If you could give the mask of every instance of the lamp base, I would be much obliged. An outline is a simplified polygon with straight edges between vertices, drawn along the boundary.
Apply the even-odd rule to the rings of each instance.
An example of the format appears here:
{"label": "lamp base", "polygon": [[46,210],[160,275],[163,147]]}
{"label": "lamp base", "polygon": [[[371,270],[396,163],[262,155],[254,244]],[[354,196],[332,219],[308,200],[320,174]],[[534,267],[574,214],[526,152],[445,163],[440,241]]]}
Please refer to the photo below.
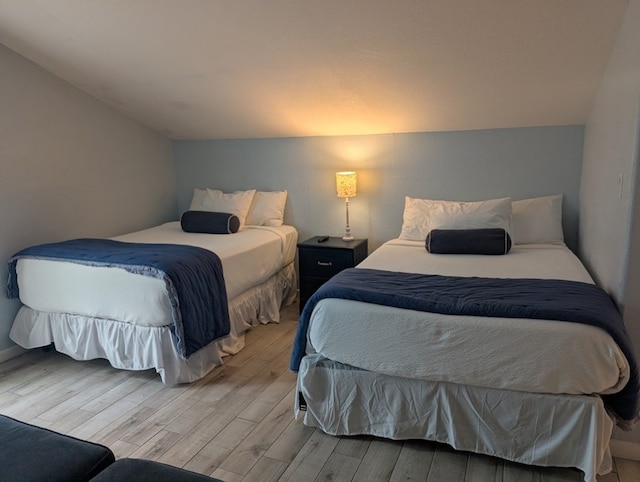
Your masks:
{"label": "lamp base", "polygon": [[353,241],[355,238],[353,236],[349,235],[346,235],[342,237],[342,240],[345,241]]}

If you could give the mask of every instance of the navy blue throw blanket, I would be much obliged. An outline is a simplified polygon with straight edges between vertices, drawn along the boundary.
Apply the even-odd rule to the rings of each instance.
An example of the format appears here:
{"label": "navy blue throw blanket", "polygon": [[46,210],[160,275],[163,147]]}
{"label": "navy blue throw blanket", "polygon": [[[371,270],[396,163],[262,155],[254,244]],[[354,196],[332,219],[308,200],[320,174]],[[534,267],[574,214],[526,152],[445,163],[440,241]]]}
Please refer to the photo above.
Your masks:
{"label": "navy blue throw blanket", "polygon": [[62,242],[33,246],[16,253],[9,261],[9,277],[7,292],[8,298],[19,298],[19,292],[16,269],[17,261],[22,258],[52,259],[69,261],[90,266],[117,267],[135,273],[165,280],[171,303],[173,323],[172,330],[178,353],[183,357],[187,357],[213,341],[229,334],[230,328],[227,297],[221,261],[215,253],[199,247],[173,244],[130,243],[104,239],[75,239]]}
{"label": "navy blue throw blanket", "polygon": [[630,367],[630,380],[620,392],[601,396],[605,403],[616,414],[619,426],[626,428],[639,417],[640,405],[640,381],[637,363],[632,345],[620,315],[610,296],[600,288],[591,284],[573,281],[534,279],[506,279],[471,277],[456,277],[395,272],[358,268],[350,268],[337,274],[326,283],[309,299],[302,312],[290,363],[290,370],[297,372],[306,349],[306,335],[312,311],[319,301],[326,298],[337,298],[441,314],[555,320],[583,323],[601,328],[611,335],[626,357]]}

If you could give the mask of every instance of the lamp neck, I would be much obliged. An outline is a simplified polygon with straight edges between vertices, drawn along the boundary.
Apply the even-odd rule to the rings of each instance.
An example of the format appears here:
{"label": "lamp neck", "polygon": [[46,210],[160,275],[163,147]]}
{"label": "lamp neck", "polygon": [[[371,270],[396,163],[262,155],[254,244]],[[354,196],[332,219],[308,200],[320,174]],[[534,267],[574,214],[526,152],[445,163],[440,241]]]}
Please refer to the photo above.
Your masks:
{"label": "lamp neck", "polygon": [[346,221],[346,224],[345,235],[341,238],[345,241],[352,241],[355,239],[354,238],[351,233],[349,221],[349,199],[347,196],[345,199]]}

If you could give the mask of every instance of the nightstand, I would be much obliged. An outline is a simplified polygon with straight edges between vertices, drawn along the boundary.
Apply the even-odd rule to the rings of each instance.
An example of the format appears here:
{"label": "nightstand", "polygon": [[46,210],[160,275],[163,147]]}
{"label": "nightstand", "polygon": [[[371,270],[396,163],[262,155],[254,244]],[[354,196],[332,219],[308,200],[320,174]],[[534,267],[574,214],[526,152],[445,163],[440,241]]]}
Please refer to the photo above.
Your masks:
{"label": "nightstand", "polygon": [[300,313],[307,301],[320,286],[334,275],[343,270],[355,266],[366,258],[368,254],[368,239],[356,239],[352,241],[344,241],[339,237],[331,237],[323,242],[317,242],[320,237],[316,236],[298,244],[300,299]]}

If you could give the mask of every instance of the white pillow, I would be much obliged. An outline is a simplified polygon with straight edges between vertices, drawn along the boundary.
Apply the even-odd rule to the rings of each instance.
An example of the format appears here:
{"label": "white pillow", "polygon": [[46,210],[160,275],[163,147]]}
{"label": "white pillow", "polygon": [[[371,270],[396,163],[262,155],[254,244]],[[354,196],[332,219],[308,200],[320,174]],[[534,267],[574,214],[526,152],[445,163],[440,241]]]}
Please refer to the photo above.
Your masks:
{"label": "white pillow", "polygon": [[513,240],[514,244],[564,244],[564,240],[562,224],[562,195],[556,195],[515,201],[512,204],[512,212]]}
{"label": "white pillow", "polygon": [[248,212],[256,190],[236,191],[232,193],[225,193],[219,190],[207,189],[200,206],[192,210],[196,210],[227,213],[238,216],[240,223],[239,229],[243,229]]}
{"label": "white pillow", "polygon": [[267,226],[281,226],[283,223],[284,212],[287,195],[287,190],[283,191],[269,192],[256,191],[246,220],[246,225]]}
{"label": "white pillow", "polygon": [[429,232],[429,214],[432,201],[425,199],[414,198],[405,196],[405,205],[403,215],[403,224],[399,238],[402,239],[419,241],[424,240]]}
{"label": "white pillow", "polygon": [[189,210],[193,211],[194,210],[200,210],[200,206],[202,205],[202,202],[207,193],[206,189],[202,189],[194,188],[193,196],[192,199]]}
{"label": "white pillow", "polygon": [[437,200],[421,199],[406,197],[402,228],[400,238],[410,240],[423,241],[432,229],[468,229],[491,228],[502,228],[511,234],[511,198],[505,198],[475,202],[441,201]]}

